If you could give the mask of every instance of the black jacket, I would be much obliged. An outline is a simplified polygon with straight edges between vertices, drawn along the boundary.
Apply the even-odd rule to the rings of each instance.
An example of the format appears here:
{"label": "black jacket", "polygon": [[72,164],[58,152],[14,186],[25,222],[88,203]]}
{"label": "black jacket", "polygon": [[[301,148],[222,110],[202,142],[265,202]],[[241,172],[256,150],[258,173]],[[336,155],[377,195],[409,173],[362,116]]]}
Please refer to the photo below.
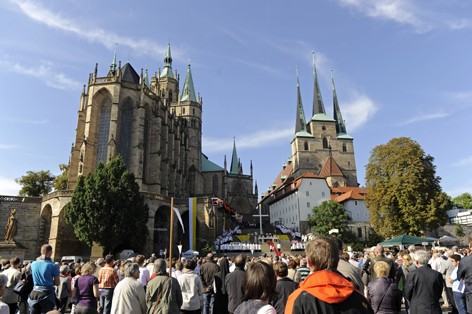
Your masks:
{"label": "black jacket", "polygon": [[237,306],[243,302],[244,291],[243,290],[243,280],[245,272],[242,268],[236,267],[234,271],[226,276],[225,281],[225,285],[226,291],[228,295],[228,312],[233,313]]}
{"label": "black jacket", "polygon": [[277,314],[283,314],[285,310],[285,305],[287,300],[291,293],[297,289],[298,287],[298,283],[294,282],[294,281],[287,277],[286,277],[277,281],[276,287],[277,297],[273,302],[273,306],[274,306],[277,312]]}
{"label": "black jacket", "polygon": [[442,313],[441,307],[439,301],[443,288],[443,281],[442,274],[432,269],[428,266],[420,266],[416,270],[410,271],[406,277],[406,281],[404,291],[405,298],[409,301],[411,314],[421,314],[430,313],[428,314]]}
{"label": "black jacket", "polygon": [[386,278],[380,277],[370,282],[368,286],[368,299],[374,311],[379,314],[395,314],[400,312],[401,306],[401,294],[397,287],[397,284],[392,282]]}

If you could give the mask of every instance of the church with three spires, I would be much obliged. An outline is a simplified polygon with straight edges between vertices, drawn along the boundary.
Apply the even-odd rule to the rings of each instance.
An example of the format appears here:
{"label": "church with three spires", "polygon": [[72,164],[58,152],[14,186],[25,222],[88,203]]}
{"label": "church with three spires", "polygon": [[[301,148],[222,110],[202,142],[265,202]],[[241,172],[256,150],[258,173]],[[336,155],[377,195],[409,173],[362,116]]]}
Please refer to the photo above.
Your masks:
{"label": "church with three spires", "polygon": [[366,237],[367,229],[361,224],[369,221],[367,209],[364,204],[365,189],[360,187],[358,182],[353,141],[353,137],[347,133],[346,125],[341,113],[333,77],[331,78],[333,103],[333,118],[327,115],[321,94],[315,61],[313,53],[313,101],[311,118],[307,121],[302,101],[300,84],[297,70],[295,131],[291,143],[291,155],[285,163],[273,183],[264,193],[260,202],[261,212],[269,216],[270,223],[281,226],[285,229],[303,233],[310,232],[308,221],[314,207],[320,205],[323,201],[332,200],[340,201],[349,213],[353,221],[362,225],[362,230],[354,230],[362,237]]}

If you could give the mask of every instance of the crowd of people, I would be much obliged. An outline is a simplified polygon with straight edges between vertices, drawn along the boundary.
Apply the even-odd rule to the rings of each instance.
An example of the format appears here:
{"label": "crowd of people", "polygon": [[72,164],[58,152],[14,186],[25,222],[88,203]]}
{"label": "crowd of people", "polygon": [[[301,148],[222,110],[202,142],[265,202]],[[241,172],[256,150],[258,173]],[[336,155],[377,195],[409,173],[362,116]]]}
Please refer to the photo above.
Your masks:
{"label": "crowd of people", "polygon": [[[41,255],[33,263],[23,263],[16,256],[10,260],[2,260],[2,271],[0,275],[0,314],[12,313],[62,313],[69,312],[73,314],[107,313],[194,313],[210,314],[229,313],[259,314],[300,313],[369,313],[390,314],[399,313],[403,304],[407,313],[442,313],[441,305],[449,309],[451,313],[467,314],[467,308],[472,309],[472,255],[468,255],[468,250],[459,250],[456,246],[449,249],[428,251],[411,246],[407,249],[387,252],[380,244],[365,252],[344,252],[342,241],[338,238],[317,237],[305,243],[305,251],[297,255],[256,256],[240,254],[233,257],[222,256],[218,258],[211,253],[202,258],[164,260],[153,255],[147,259],[142,255],[124,260],[115,260],[111,254],[94,262],[64,263],[55,263],[51,260],[52,247],[46,244],[41,247]],[[472,234],[469,238],[469,248],[472,248]],[[19,290],[19,282],[24,284]]]}

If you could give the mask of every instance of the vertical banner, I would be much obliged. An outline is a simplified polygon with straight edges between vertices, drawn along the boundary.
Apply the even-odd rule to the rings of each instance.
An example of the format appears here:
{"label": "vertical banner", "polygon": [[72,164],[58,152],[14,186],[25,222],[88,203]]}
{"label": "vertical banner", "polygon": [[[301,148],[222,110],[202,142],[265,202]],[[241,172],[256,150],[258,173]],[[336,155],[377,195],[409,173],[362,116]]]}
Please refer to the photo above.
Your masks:
{"label": "vertical banner", "polygon": [[196,235],[197,225],[196,227],[197,221],[197,198],[189,198],[189,244],[190,250],[195,250],[196,248]]}

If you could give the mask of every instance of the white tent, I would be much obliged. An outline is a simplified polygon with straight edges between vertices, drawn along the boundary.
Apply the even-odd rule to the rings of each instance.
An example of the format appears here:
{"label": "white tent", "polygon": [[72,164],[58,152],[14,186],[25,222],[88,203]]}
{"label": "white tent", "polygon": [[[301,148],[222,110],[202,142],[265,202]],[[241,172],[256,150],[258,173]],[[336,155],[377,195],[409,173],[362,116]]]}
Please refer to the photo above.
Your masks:
{"label": "white tent", "polygon": [[452,245],[457,244],[459,244],[460,241],[456,238],[450,236],[446,236],[446,235],[438,239],[439,244],[441,245],[448,244]]}

